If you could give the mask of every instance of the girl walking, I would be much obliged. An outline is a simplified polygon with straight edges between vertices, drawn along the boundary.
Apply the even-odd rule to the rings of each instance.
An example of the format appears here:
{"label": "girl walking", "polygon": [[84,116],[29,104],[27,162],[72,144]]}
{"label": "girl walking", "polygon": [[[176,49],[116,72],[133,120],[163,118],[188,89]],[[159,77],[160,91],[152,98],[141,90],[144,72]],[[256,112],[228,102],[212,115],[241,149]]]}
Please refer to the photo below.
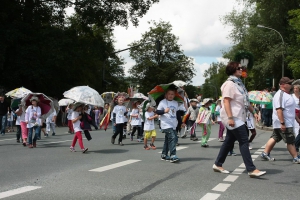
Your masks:
{"label": "girl walking", "polygon": [[[30,102],[33,104],[27,107],[29,108],[26,109],[25,120],[29,133],[28,138],[29,148],[37,147],[36,146],[36,141],[39,135],[40,131],[40,125],[41,119],[40,121],[41,113],[41,109],[38,105],[39,100],[38,97],[35,96],[31,97]],[[35,131],[34,136],[33,135],[33,131]]]}
{"label": "girl walking", "polygon": [[75,148],[74,148],[76,144],[77,140],[78,140],[80,148],[81,148],[82,152],[82,153],[86,153],[88,149],[89,148],[84,148],[82,138],[82,130],[80,126],[80,120],[82,117],[83,104],[81,103],[76,103],[73,107],[72,117],[71,118],[73,125],[73,126],[75,133],[72,144],[70,148],[71,153],[72,152],[75,152]]}
{"label": "girl walking", "polygon": [[26,145],[28,135],[28,131],[27,126],[25,119],[25,111],[24,113],[23,109],[21,105],[19,105],[19,109],[17,110],[16,111],[17,116],[19,117],[20,124],[22,136],[23,143],[22,141],[23,146],[27,146]]}
{"label": "girl walking", "polygon": [[[200,125],[202,128],[202,137],[201,146],[204,147],[209,147],[209,145],[207,143],[210,137],[211,131],[211,124],[214,124],[214,121],[212,120],[212,116],[210,116],[206,124],[200,124]],[[201,113],[204,112],[210,112],[210,108],[209,107],[211,104],[211,99],[204,99],[203,101],[203,105],[199,110],[198,118],[197,121],[198,123],[201,122]]]}
{"label": "girl walking", "polygon": [[219,125],[219,131],[218,140],[219,142],[223,142],[224,140],[223,135],[225,128],[221,120],[220,113],[221,107],[222,109],[221,102],[221,98],[219,98],[217,102],[217,105],[215,110],[215,114],[217,121],[217,122]]}

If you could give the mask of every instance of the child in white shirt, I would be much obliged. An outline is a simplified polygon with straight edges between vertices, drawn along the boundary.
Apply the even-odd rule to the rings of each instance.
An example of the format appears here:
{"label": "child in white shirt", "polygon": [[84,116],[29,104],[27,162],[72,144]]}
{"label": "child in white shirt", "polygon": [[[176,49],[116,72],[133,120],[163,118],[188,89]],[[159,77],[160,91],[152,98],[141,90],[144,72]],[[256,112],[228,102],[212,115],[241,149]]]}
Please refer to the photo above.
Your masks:
{"label": "child in white shirt", "polygon": [[54,112],[49,115],[46,119],[46,137],[48,137],[48,133],[50,132],[50,129],[52,129],[52,136],[56,135],[55,134],[55,125],[56,117],[57,115],[55,109]]}
{"label": "child in white shirt", "polygon": [[124,98],[123,96],[119,96],[117,100],[118,104],[118,105],[115,106],[113,110],[113,121],[114,125],[116,128],[116,130],[111,139],[111,143],[114,144],[115,142],[115,138],[119,135],[118,145],[123,146],[122,140],[123,136],[124,117],[127,113],[127,109],[126,108],[123,104],[124,102]]}
{"label": "child in white shirt", "polygon": [[[162,100],[158,105],[156,113],[160,115],[162,132],[165,133],[165,139],[163,149],[161,156],[162,161],[163,160],[170,160],[171,163],[179,161],[179,159],[176,155],[176,151],[177,135],[176,131],[177,123],[178,123],[176,114],[178,109],[178,102],[174,101],[174,98],[176,93],[176,89],[168,89],[166,93],[165,99]],[[169,150],[170,152],[170,158],[168,155]]]}
{"label": "child in white shirt", "polygon": [[77,140],[78,140],[80,148],[81,148],[82,152],[83,153],[87,153],[85,152],[89,149],[88,148],[84,148],[82,138],[82,130],[80,124],[81,123],[80,120],[82,118],[82,114],[81,113],[83,109],[84,104],[78,103],[76,103],[73,107],[72,117],[71,117],[73,125],[73,126],[75,133],[72,144],[70,148],[71,153],[72,152],[75,152],[75,148],[74,148],[76,144]]}
{"label": "child in white shirt", "polygon": [[158,116],[158,115],[153,113],[154,109],[152,106],[151,108],[149,102],[146,106],[145,118],[144,129],[145,134],[144,141],[144,148],[145,150],[149,150],[150,149],[147,144],[147,140],[151,138],[150,148],[151,147],[154,151],[156,148],[154,142],[156,138],[156,132],[155,130],[154,119],[159,117]]}
{"label": "child in white shirt", "polygon": [[136,102],[134,102],[132,110],[130,114],[130,123],[133,128],[132,127],[131,140],[132,142],[133,138],[133,137],[137,129],[138,135],[137,133],[137,138],[138,140],[142,137],[141,133],[142,135],[141,127],[142,129],[141,123],[141,119],[140,112],[138,107],[140,104],[140,102],[138,101]]}
{"label": "child in white shirt", "polygon": [[14,132],[13,125],[14,118],[14,114],[13,111],[8,111],[7,118],[7,122],[8,132],[12,132],[10,131]]}
{"label": "child in white shirt", "polygon": [[67,131],[71,134],[74,134],[74,131],[73,124],[71,119],[73,111],[72,107],[73,109],[73,104],[68,104],[70,105],[66,108],[68,123],[69,131]]}

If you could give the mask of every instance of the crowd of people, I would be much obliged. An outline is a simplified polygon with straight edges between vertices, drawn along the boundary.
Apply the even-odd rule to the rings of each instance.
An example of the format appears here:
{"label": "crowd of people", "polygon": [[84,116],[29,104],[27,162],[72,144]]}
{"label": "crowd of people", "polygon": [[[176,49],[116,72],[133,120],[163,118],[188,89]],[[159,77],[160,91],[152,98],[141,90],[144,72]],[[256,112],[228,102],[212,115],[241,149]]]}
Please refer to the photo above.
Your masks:
{"label": "crowd of people", "polygon": [[[200,128],[202,133],[201,140],[201,147],[209,148],[208,142],[211,134],[211,125],[219,123],[218,141],[222,142],[221,148],[213,166],[214,171],[222,173],[230,173],[222,167],[227,156],[236,155],[233,150],[235,141],[238,141],[241,154],[247,170],[250,177],[258,177],[264,175],[267,171],[260,171],[253,163],[250,152],[252,148],[252,142],[256,135],[256,123],[261,119],[264,126],[273,127],[273,132],[266,144],[265,151],[260,155],[263,160],[276,161],[270,154],[275,144],[282,140],[287,144],[287,148],[292,157],[292,163],[300,163],[299,149],[300,141],[299,127],[300,121],[300,85],[296,84],[292,85],[293,81],[287,77],[282,77],[279,82],[279,90],[272,89],[273,100],[270,104],[256,106],[249,101],[248,92],[241,79],[242,68],[238,62],[229,62],[226,68],[227,79],[221,87],[222,96],[218,99],[201,99],[199,96],[193,99],[189,99],[186,94],[181,103],[175,100],[179,88],[173,85],[166,89],[164,97],[155,108],[149,101],[134,101],[130,110],[124,105],[125,97],[121,95],[117,96],[112,104],[106,103],[104,107],[90,106],[79,102],[70,104],[63,110],[62,119],[66,118],[70,134],[75,134],[69,151],[74,152],[77,141],[83,154],[89,150],[83,146],[82,134],[83,132],[88,140],[92,139],[90,132],[92,125],[97,131],[102,120],[109,115],[112,123],[113,131],[110,143],[114,144],[118,136],[118,145],[123,146],[123,139],[130,134],[130,141],[137,133],[137,140],[144,143],[144,150],[156,149],[155,142],[156,137],[155,120],[159,120],[159,127],[164,136],[164,141],[161,159],[172,163],[180,161],[176,154],[176,148],[179,137],[184,138],[189,134],[191,140],[197,141],[196,128]],[[37,140],[41,139],[41,130],[47,138],[51,130],[54,137],[57,111],[52,112],[46,119],[41,119],[41,110],[38,97],[32,96],[30,100],[31,104],[24,111],[21,106],[14,113],[4,99],[4,95],[0,93],[0,121],[1,135],[5,136],[5,128],[8,132],[14,131],[13,126],[14,117],[16,117],[17,136],[17,143],[22,139],[22,145],[35,149]],[[290,93],[293,86],[293,94]]]}

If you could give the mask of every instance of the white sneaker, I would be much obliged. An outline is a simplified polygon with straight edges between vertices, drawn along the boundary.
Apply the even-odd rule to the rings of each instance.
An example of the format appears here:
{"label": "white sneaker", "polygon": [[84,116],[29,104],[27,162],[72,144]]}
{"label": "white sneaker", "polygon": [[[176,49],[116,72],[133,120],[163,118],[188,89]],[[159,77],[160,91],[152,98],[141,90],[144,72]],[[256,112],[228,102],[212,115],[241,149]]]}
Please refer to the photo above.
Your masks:
{"label": "white sneaker", "polygon": [[249,150],[250,150],[254,149],[252,147],[252,143],[249,143]]}

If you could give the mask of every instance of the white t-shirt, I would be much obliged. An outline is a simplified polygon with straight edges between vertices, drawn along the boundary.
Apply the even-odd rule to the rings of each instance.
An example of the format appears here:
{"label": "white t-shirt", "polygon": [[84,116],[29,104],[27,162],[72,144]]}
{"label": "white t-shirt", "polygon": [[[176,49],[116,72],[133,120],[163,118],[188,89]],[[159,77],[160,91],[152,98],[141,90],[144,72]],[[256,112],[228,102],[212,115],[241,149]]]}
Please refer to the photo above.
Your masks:
{"label": "white t-shirt", "polygon": [[67,111],[67,119],[69,120],[73,119],[72,118],[73,109],[69,108]]}
{"label": "white t-shirt", "polygon": [[[81,128],[80,125],[81,121],[79,120],[77,120],[74,124],[73,122],[73,126],[75,133],[83,130]],[[79,112],[75,111],[72,112],[71,120],[75,119],[81,114]]]}
{"label": "white t-shirt", "polygon": [[220,114],[221,106],[219,105],[217,105],[215,111],[216,113],[216,111],[219,112],[219,115],[217,115],[217,121],[220,122],[221,120]]}
{"label": "white t-shirt", "polygon": [[145,112],[145,120],[144,127],[144,131],[151,131],[155,129],[154,120],[155,119],[149,120],[147,119],[154,116],[154,112],[147,112],[149,111]]}
{"label": "white t-shirt", "polygon": [[41,108],[39,106],[35,107],[30,105],[26,110],[25,119],[26,122],[28,122],[27,127],[27,128],[31,128],[36,125],[41,126],[41,122],[40,118],[41,114]]}
{"label": "white t-shirt", "polygon": [[20,118],[20,122],[25,122],[25,112],[21,112],[23,113],[19,116]]}
{"label": "white t-shirt", "polygon": [[177,130],[176,129],[178,122],[176,117],[176,113],[178,109],[178,102],[174,101],[169,101],[165,99],[163,99],[159,104],[157,108],[157,110],[164,110],[167,108],[171,109],[169,111],[169,112],[162,115],[161,116],[160,121],[161,119],[161,128],[164,129],[172,128],[173,130]]}
{"label": "white t-shirt", "polygon": [[[273,128],[281,128],[281,124],[277,114],[277,108],[282,108],[283,110],[283,114],[285,125],[285,126],[289,128],[294,126],[295,116],[295,111],[296,105],[295,101],[291,95],[287,93],[282,91],[283,90],[278,90],[274,96],[273,99],[273,116],[272,114],[273,122]],[[280,103],[280,99],[282,98],[282,100]]]}
{"label": "white t-shirt", "polygon": [[[131,125],[133,126],[137,125],[141,125],[141,117],[139,113],[139,109],[132,109],[131,114],[130,112],[131,118]],[[138,115],[139,116],[135,117],[131,115],[135,115],[138,114]]]}
{"label": "white t-shirt", "polygon": [[126,107],[124,106],[120,106],[118,105],[114,107],[113,112],[114,113],[116,114],[116,124],[120,124],[124,123],[124,115],[126,111]]}
{"label": "white t-shirt", "polygon": [[8,112],[7,117],[7,121],[13,121],[14,117],[14,115],[12,111],[10,112]]}
{"label": "white t-shirt", "polygon": [[248,129],[255,129],[254,117],[252,113],[249,111],[247,111],[246,121],[247,123]]}
{"label": "white t-shirt", "polygon": [[54,111],[54,112],[49,115],[46,119],[46,123],[54,123],[56,122],[52,121],[53,117],[56,116],[57,116],[57,114],[55,110]]}
{"label": "white t-shirt", "polygon": [[300,110],[299,99],[300,98],[297,98],[295,94],[292,94],[292,96],[296,104],[296,109],[299,110]]}

